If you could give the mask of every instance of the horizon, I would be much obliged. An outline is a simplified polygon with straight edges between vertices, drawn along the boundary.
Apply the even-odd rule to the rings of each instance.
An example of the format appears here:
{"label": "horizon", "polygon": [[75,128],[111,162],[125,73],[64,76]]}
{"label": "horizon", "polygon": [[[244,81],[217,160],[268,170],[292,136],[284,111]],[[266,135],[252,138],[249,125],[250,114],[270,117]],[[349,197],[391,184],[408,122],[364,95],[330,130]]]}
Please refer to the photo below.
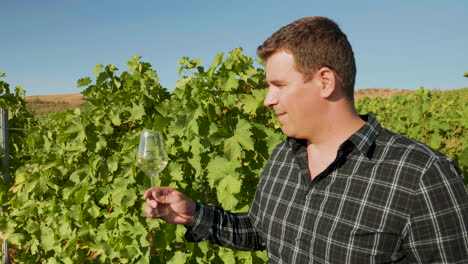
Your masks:
{"label": "horizon", "polygon": [[54,0],[35,1],[25,0],[3,2],[0,23],[6,26],[1,30],[4,41],[0,42],[0,72],[7,75],[1,79],[12,86],[23,86],[27,96],[79,93],[85,88],[76,88],[77,79],[94,76],[93,71],[95,64],[115,64],[120,72],[127,70],[125,63],[135,55],[142,56],[141,61],[151,63],[159,78],[161,85],[171,91],[180,77],[177,73],[177,62],[184,56],[203,60],[202,65],[208,68],[217,53],[227,53],[237,47],[243,48],[243,54],[256,59],[256,47],[281,27],[301,17],[315,15],[326,16],[336,21],[348,38],[353,48],[356,60],[357,72],[355,90],[368,89],[384,89],[415,90],[421,87],[430,90],[454,90],[468,87],[468,78],[463,76],[468,70],[468,34],[463,34],[468,23],[468,2],[454,0],[444,1],[427,1],[423,3],[409,3],[399,0],[388,3],[375,3],[371,1],[334,1],[318,4],[303,0],[287,3],[276,1],[238,1],[221,5],[216,2],[208,2],[204,4],[187,2],[182,10],[179,3],[137,1],[132,3],[106,0],[96,2],[88,0],[65,2]]}

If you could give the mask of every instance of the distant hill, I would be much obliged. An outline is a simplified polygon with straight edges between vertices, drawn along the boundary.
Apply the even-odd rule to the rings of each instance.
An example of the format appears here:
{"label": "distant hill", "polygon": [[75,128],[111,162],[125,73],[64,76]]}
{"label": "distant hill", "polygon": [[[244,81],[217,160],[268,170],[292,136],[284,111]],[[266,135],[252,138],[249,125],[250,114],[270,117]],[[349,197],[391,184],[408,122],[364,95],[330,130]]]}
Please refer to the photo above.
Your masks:
{"label": "distant hill", "polygon": [[[48,113],[56,111],[65,111],[70,108],[78,107],[83,103],[82,94],[80,93],[71,93],[67,94],[41,95],[27,96],[26,98],[28,102],[28,108],[34,111],[34,113],[39,115]],[[355,91],[355,98],[358,99],[366,96],[372,98],[378,97],[387,98],[397,94],[408,94],[414,92],[409,90],[405,90],[381,88],[371,88],[369,89],[362,89]]]}
{"label": "distant hill", "polygon": [[27,108],[33,111],[36,115],[46,114],[52,112],[63,112],[70,108],[74,108],[79,107],[83,103],[82,94],[80,93],[70,93],[68,94],[42,95],[28,96],[26,98],[28,103]]}

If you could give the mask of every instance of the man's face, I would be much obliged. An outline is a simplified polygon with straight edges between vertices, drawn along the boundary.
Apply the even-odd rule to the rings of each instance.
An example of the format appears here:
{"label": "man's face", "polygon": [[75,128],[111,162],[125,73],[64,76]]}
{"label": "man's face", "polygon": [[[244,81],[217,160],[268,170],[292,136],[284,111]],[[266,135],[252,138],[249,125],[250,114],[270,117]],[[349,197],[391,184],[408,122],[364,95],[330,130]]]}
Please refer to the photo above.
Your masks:
{"label": "man's face", "polygon": [[295,66],[294,57],[291,53],[284,51],[279,51],[270,56],[266,62],[266,77],[269,85],[269,89],[264,101],[264,105],[268,107],[272,107],[278,116],[278,120],[282,125],[282,131],[287,136],[302,139],[307,139],[320,124],[319,117],[321,108],[320,89],[321,83],[317,80],[316,76],[308,82],[304,82],[303,74],[298,71]]}

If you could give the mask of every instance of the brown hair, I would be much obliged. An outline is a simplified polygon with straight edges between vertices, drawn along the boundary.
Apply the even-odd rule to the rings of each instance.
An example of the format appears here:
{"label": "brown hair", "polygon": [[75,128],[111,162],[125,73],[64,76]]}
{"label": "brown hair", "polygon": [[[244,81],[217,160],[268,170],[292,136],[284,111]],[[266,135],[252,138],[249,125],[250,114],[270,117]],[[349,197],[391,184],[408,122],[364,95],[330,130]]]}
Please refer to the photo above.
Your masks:
{"label": "brown hair", "polygon": [[337,75],[342,88],[346,96],[352,100],[353,98],[356,69],[354,55],[350,44],[346,36],[339,27],[333,20],[323,17],[306,17],[295,21],[283,27],[277,31],[264,42],[257,50],[257,54],[261,59],[265,61],[276,52],[280,50],[290,51],[293,55],[296,63],[297,70],[303,74],[306,82],[313,78],[313,74],[322,67],[328,67]]}

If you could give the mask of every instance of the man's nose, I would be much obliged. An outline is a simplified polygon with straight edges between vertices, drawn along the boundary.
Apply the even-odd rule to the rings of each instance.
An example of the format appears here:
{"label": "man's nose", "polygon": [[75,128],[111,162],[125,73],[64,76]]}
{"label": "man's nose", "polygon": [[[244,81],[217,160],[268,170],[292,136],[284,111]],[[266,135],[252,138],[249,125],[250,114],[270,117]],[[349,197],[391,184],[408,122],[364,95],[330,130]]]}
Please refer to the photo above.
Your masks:
{"label": "man's nose", "polygon": [[266,96],[264,100],[264,104],[266,107],[270,107],[278,103],[277,96],[275,92],[274,93],[274,89],[268,88],[268,91]]}

